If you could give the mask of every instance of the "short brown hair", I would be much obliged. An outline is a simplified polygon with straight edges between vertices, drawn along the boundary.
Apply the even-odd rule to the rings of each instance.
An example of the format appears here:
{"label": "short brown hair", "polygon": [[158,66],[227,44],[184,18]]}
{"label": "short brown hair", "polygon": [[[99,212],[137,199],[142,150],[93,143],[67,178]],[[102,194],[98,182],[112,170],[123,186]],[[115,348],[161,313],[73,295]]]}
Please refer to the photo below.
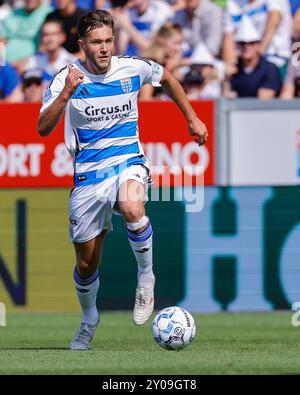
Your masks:
{"label": "short brown hair", "polygon": [[175,34],[182,34],[182,29],[180,25],[176,23],[168,22],[161,26],[157,33],[157,37],[160,38],[169,38],[173,36]]}
{"label": "short brown hair", "polygon": [[112,17],[110,13],[104,10],[95,10],[97,11],[90,12],[85,15],[81,17],[78,23],[78,34],[80,38],[84,37],[96,28],[106,26],[111,27],[112,31],[114,31],[114,22]]}

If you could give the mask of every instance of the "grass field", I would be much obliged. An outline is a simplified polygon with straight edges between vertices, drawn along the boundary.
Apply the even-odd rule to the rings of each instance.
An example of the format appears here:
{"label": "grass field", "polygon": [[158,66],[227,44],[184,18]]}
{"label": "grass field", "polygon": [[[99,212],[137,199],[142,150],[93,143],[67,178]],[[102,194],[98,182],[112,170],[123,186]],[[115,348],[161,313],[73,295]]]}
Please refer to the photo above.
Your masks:
{"label": "grass field", "polygon": [[203,314],[194,315],[197,323],[197,335],[195,341],[187,348],[179,352],[167,351],[159,348],[152,339],[150,323],[142,327],[135,327],[132,322],[131,313],[102,313],[102,322],[94,339],[92,352],[76,352],[68,350],[69,342],[78,325],[80,315],[64,314],[26,314],[22,313],[7,315],[7,327],[0,327],[0,374],[174,374],[300,374],[300,327],[291,326],[291,312],[277,312],[275,313],[250,313],[236,314],[224,313],[207,315]]}

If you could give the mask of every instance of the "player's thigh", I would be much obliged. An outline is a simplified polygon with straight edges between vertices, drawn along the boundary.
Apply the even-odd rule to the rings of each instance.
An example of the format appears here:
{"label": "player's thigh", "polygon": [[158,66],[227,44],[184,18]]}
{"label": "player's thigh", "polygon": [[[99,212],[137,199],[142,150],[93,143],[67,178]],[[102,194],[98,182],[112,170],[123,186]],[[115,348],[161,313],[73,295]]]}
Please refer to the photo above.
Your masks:
{"label": "player's thigh", "polygon": [[112,231],[112,225],[111,221],[112,211],[111,204],[108,200],[105,191],[106,183],[100,183],[98,184],[93,184],[85,187],[77,188],[73,191],[70,197],[69,207],[70,223],[70,239],[72,243],[78,243],[82,244],[92,240],[98,236],[103,230]]}
{"label": "player's thigh", "polygon": [[74,242],[74,246],[76,254],[77,264],[80,270],[85,271],[85,270],[89,271],[92,268],[96,270],[100,263],[101,258],[103,249],[104,239],[106,232],[104,229],[99,235],[92,239],[88,241],[82,243]]}
{"label": "player's thigh", "polygon": [[145,209],[144,205],[145,197],[145,188],[143,184],[137,181],[132,179],[128,179],[121,184],[118,191],[117,196],[117,203],[118,209],[125,217],[127,221],[135,221],[139,219],[145,215]]}

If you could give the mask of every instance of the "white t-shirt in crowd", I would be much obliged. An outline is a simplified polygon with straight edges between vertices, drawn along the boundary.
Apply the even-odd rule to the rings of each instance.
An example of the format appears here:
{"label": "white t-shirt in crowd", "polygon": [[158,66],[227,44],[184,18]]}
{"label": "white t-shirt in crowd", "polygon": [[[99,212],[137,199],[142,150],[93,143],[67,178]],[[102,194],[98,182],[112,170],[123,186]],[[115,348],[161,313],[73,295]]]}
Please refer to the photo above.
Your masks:
{"label": "white t-shirt in crowd", "polygon": [[67,64],[71,64],[75,62],[76,58],[64,48],[61,48],[58,57],[54,63],[50,63],[48,53],[38,53],[30,57],[29,58],[25,68],[26,70],[33,69],[39,69],[43,70],[43,72],[47,74],[44,78],[51,80],[57,72],[67,65]]}
{"label": "white t-shirt in crowd", "polygon": [[287,0],[256,0],[252,1],[244,0],[227,0],[226,7],[224,12],[223,27],[224,33],[236,32],[238,25],[245,14],[251,19],[259,34],[263,36],[269,12],[275,10],[279,11],[281,15],[281,21],[279,26],[273,37],[266,54],[267,59],[280,66],[291,56],[291,45],[292,19],[289,1]]}

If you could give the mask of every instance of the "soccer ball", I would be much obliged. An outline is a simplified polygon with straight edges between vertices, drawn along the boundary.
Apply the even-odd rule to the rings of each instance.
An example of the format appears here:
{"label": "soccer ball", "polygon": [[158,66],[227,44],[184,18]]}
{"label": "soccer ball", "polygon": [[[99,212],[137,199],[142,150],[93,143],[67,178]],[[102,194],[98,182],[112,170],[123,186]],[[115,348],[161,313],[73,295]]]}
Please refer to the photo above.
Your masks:
{"label": "soccer ball", "polygon": [[183,308],[175,306],[171,306],[162,310],[157,314],[152,323],[152,332],[154,339],[159,346],[168,350],[180,350],[184,348],[193,341],[196,333],[196,326],[193,318],[191,314]]}

